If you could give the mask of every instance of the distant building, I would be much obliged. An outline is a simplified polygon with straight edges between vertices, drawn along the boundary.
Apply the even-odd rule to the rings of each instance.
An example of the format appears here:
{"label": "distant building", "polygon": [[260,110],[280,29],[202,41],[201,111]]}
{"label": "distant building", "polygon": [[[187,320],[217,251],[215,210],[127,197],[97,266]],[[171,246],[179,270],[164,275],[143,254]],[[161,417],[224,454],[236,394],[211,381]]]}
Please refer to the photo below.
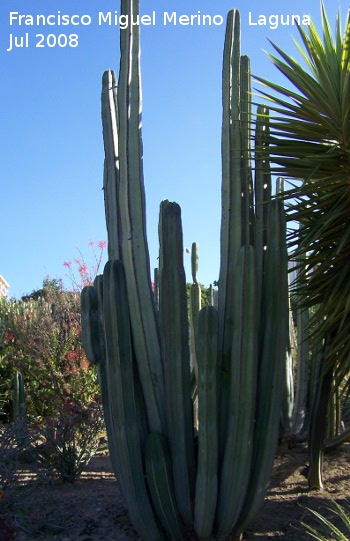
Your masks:
{"label": "distant building", "polygon": [[9,291],[9,285],[3,277],[4,276],[0,275],[0,297],[7,297],[8,289]]}

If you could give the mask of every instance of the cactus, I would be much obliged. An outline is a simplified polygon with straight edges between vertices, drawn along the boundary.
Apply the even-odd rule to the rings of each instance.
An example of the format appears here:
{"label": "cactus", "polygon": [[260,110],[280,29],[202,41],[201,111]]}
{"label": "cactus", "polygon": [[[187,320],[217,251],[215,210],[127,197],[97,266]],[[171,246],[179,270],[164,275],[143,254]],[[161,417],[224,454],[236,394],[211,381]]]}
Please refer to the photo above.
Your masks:
{"label": "cactus", "polygon": [[[161,203],[159,221],[160,254],[155,296],[152,292],[145,222],[145,197],[142,167],[141,112],[139,60],[139,25],[120,31],[121,58],[118,85],[113,71],[104,72],[102,86],[102,114],[105,150],[104,189],[109,248],[109,259],[103,275],[82,292],[83,341],[88,357],[98,368],[113,467],[128,507],[131,519],[143,540],[226,539],[233,533],[237,539],[263,501],[277,444],[288,343],[288,304],[286,228],[282,201],[271,198],[271,181],[265,147],[268,130],[268,111],[262,106],[258,107],[255,134],[255,176],[251,161],[251,144],[253,125],[251,118],[249,58],[240,55],[240,18],[237,9],[228,14],[223,63],[222,191],[221,254],[217,305],[201,308],[197,278],[198,252],[196,243],[192,247],[192,317],[188,320],[183,254],[181,210],[178,204],[165,201]],[[138,13],[138,0],[122,0],[121,13],[135,18]],[[198,396],[198,431],[194,428],[193,395]],[[191,375],[190,328],[191,325],[193,370]]]}
{"label": "cactus", "polygon": [[217,412],[218,396],[217,363],[218,317],[215,307],[207,306],[200,311],[198,321],[198,404],[199,435],[198,448],[198,464],[196,482],[194,521],[195,531],[200,539],[209,538],[213,530],[217,502],[218,484],[218,441]]}
{"label": "cactus", "polygon": [[114,440],[113,446],[118,454],[117,460],[119,464],[118,473],[120,477],[124,495],[131,519],[143,538],[159,540],[164,539],[158,528],[149,499],[143,475],[143,462],[144,450],[137,412],[133,368],[133,351],[130,324],[129,309],[126,291],[126,278],[123,264],[118,260],[110,260],[105,267],[103,277],[104,290],[103,295],[103,315],[105,328],[107,367],[106,366],[110,414],[108,437]]}
{"label": "cactus", "polygon": [[283,396],[286,365],[289,342],[288,272],[286,241],[286,221],[283,206],[279,200],[275,199],[270,203],[267,241],[266,262],[263,277],[263,290],[262,295],[263,317],[262,324],[264,328],[260,335],[260,342],[259,346],[257,398],[253,443],[253,457],[248,488],[243,509],[236,528],[240,531],[247,525],[261,506],[271,473],[277,444],[281,405]]}
{"label": "cactus", "polygon": [[[255,254],[252,246],[242,246],[237,255],[235,278],[236,286],[233,293],[233,328],[230,373],[230,388],[228,409],[229,415],[227,430],[227,437],[224,450],[217,510],[218,532],[221,538],[227,537],[238,519],[250,481],[249,476],[252,464],[256,393],[257,385],[257,311],[255,303],[256,296],[255,263]],[[232,490],[233,485],[237,490]]]}
{"label": "cactus", "polygon": [[[102,118],[104,127],[105,165],[104,186],[109,258],[118,258],[123,261],[127,283],[127,291],[130,310],[133,341],[136,357],[143,360],[138,366],[140,379],[145,399],[148,422],[153,431],[165,431],[164,386],[159,336],[150,278],[149,259],[145,227],[145,199],[142,166],[141,107],[139,73],[139,25],[133,25],[130,36],[127,30],[121,30],[120,35],[121,54],[119,84],[115,88],[115,77],[110,70],[103,75],[102,102]],[[138,0],[121,0],[121,13],[128,14],[132,17],[138,13]]]}
{"label": "cactus", "polygon": [[17,425],[18,429],[16,432],[16,437],[18,446],[21,451],[26,453],[26,459],[28,462],[32,462],[34,458],[32,455],[30,447],[31,439],[29,433],[25,400],[24,381],[22,373],[16,370],[13,380],[13,417],[14,421]]}
{"label": "cactus", "polygon": [[24,382],[22,372],[16,371],[14,376],[13,383],[13,417],[15,421],[20,421],[26,423],[26,407],[25,403]]}
{"label": "cactus", "polygon": [[[197,280],[199,254],[198,253],[198,243],[192,243],[191,255],[192,283],[190,291],[190,336],[192,369],[193,371],[192,386],[195,388],[198,381],[198,364],[197,355],[198,333],[198,319],[201,308],[202,300],[202,296],[201,287]],[[194,390],[192,392],[192,396],[196,395]]]}
{"label": "cactus", "polygon": [[159,233],[160,239],[160,294],[159,325],[161,338],[166,399],[167,432],[172,460],[176,498],[181,515],[186,524],[191,525],[192,521],[192,509],[195,475],[194,463],[193,418],[190,381],[190,358],[187,301],[185,273],[183,266],[183,251],[181,217],[181,210],[178,204],[162,201]]}
{"label": "cactus", "polygon": [[166,439],[162,434],[156,433],[150,433],[147,439],[145,454],[146,468],[146,472],[149,486],[153,502],[160,521],[168,537],[172,541],[182,541],[183,537],[180,519],[175,501],[172,470],[169,451]]}

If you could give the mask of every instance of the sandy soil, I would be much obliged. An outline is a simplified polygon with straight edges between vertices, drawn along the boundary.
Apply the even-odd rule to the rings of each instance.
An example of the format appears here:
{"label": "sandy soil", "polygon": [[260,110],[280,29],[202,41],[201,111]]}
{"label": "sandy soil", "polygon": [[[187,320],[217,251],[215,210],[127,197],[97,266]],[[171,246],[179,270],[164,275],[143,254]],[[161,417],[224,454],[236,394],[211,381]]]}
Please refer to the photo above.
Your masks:
{"label": "sandy soil", "polygon": [[[32,493],[23,493],[18,507],[12,509],[11,514],[7,515],[3,513],[0,519],[0,541],[31,541],[35,540],[48,541],[133,541],[140,540],[129,521],[127,512],[113,475],[108,455],[93,457],[88,467],[75,484],[61,484],[39,487]],[[350,495],[349,470],[350,444],[346,444],[335,453],[326,455],[324,468],[325,478],[325,491],[309,491],[304,473],[307,457],[305,446],[299,444],[290,449],[286,446],[280,447],[275,463],[273,476],[264,505],[249,529],[244,535],[244,539],[298,541],[310,539],[301,526],[301,521],[317,524],[308,509],[325,510],[329,496],[342,504]],[[25,478],[31,473],[28,467],[22,474]]]}

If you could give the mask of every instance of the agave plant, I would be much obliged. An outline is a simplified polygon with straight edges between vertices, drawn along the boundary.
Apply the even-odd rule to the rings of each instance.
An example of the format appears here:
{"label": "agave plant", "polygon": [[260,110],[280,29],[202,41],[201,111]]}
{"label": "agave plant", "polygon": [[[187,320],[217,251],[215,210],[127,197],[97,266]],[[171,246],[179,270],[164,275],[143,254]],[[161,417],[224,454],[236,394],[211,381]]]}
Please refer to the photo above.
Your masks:
{"label": "agave plant", "polygon": [[322,3],[322,34],[318,32],[313,22],[307,30],[298,27],[301,41],[297,46],[306,64],[302,65],[273,43],[276,54],[269,55],[272,62],[295,88],[290,90],[261,78],[257,78],[265,87],[261,94],[270,101],[269,106],[274,115],[270,131],[271,158],[275,165],[272,171],[291,180],[291,186],[283,195],[289,202],[289,219],[298,221],[301,227],[291,231],[289,241],[299,272],[296,293],[303,307],[312,308],[313,315],[310,319],[311,339],[314,344],[322,344],[322,355],[309,432],[309,485],[322,488],[322,456],[325,434],[325,420],[331,388],[336,388],[348,375],[350,368],[350,247],[350,225],[349,218],[350,196],[350,21],[348,13],[343,34],[339,12],[337,18],[335,35],[333,36],[325,9]]}
{"label": "agave plant", "polygon": [[[314,527],[307,523],[302,522],[302,524],[311,537],[319,541],[328,541],[332,539],[336,541],[346,541],[349,539],[350,531],[350,523],[349,510],[347,506],[341,505],[332,499],[330,506],[326,507],[326,511],[331,512],[334,518],[332,520],[328,518],[323,514],[314,510],[309,510],[315,517],[319,523],[319,527]],[[336,518],[338,525],[334,524]],[[325,529],[327,533],[323,533]]]}

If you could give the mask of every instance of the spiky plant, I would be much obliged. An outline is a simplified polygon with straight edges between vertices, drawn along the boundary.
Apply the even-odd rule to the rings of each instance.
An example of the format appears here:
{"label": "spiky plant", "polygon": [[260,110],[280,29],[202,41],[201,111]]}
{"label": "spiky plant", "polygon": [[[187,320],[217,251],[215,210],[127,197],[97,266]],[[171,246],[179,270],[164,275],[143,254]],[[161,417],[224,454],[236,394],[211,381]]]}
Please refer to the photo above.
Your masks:
{"label": "spiky plant", "polygon": [[[311,509],[309,510],[316,518],[319,524],[319,528],[311,526],[311,525],[302,521],[302,525],[313,539],[320,541],[328,541],[331,539],[335,541],[346,541],[349,539],[350,531],[350,524],[349,509],[347,506],[341,505],[337,502],[331,499],[331,504],[326,509],[327,512],[331,512],[333,515],[333,519],[327,518],[324,514]],[[338,525],[334,524],[336,518]],[[327,533],[323,533],[325,529]]]}
{"label": "spiky plant", "polygon": [[270,129],[271,157],[274,172],[292,180],[291,187],[283,194],[289,201],[289,220],[299,221],[300,229],[291,230],[289,241],[299,268],[299,281],[295,287],[303,307],[313,308],[313,316],[310,321],[310,329],[314,329],[311,338],[314,343],[322,343],[323,349],[317,392],[312,413],[309,437],[309,452],[310,458],[309,485],[322,487],[322,451],[325,434],[325,418],[333,377],[336,387],[350,371],[350,225],[349,218],[350,196],[350,21],[348,13],[343,34],[339,11],[337,18],[335,36],[333,36],[325,9],[322,3],[322,34],[318,32],[313,22],[306,30],[298,27],[301,43],[296,43],[306,65],[302,65],[273,43],[277,55],[269,55],[272,62],[295,88],[290,90],[261,78],[257,78],[268,89],[261,91],[275,116]]}

